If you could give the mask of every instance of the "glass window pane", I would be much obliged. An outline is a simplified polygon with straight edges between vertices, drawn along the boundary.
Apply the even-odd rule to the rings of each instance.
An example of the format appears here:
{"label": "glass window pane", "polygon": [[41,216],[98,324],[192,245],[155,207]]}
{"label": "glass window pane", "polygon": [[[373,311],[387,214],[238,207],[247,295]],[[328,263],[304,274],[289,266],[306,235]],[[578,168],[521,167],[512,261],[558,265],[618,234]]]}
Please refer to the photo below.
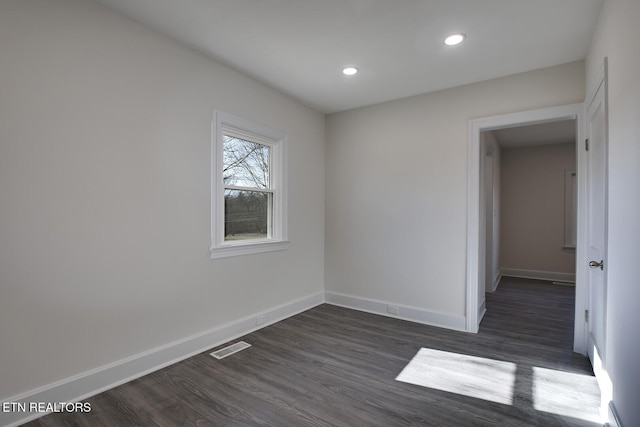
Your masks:
{"label": "glass window pane", "polygon": [[271,237],[271,225],[272,193],[256,191],[247,191],[233,190],[225,189],[225,231],[224,241],[231,241],[257,239],[262,239]]}
{"label": "glass window pane", "polygon": [[223,135],[224,139],[223,144],[223,177],[225,185],[232,185],[265,189],[270,188],[269,177],[270,153],[270,146],[227,135]]}

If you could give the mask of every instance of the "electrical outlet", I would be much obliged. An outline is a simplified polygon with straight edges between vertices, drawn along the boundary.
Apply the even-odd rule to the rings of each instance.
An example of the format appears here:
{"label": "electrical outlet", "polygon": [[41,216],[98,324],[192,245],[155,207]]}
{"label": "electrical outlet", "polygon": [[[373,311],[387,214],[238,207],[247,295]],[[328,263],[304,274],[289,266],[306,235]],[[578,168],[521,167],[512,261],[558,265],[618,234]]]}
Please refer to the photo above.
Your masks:
{"label": "electrical outlet", "polygon": [[265,323],[266,321],[266,315],[260,315],[256,317],[256,326],[258,326]]}
{"label": "electrical outlet", "polygon": [[399,313],[399,309],[397,306],[389,305],[387,307],[387,312],[391,314],[398,315]]}

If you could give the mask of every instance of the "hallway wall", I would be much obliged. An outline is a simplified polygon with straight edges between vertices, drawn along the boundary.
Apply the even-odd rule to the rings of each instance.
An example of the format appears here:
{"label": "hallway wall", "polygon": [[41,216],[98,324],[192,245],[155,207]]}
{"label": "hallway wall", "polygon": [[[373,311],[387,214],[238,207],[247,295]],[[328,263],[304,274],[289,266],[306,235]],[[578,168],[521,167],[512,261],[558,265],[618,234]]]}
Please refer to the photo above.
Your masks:
{"label": "hallway wall", "polygon": [[565,212],[565,183],[566,171],[576,171],[575,143],[565,143],[513,148],[503,148],[501,155],[501,209],[500,268],[504,271],[520,270],[575,275],[575,250],[564,248]]}

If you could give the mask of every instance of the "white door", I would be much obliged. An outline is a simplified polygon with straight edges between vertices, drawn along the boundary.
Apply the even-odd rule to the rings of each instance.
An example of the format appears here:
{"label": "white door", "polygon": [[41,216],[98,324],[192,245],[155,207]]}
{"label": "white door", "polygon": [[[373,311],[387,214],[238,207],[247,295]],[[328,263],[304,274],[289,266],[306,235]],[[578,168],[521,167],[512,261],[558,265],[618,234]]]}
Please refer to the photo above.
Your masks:
{"label": "white door", "polygon": [[587,186],[587,253],[589,265],[587,276],[589,291],[588,326],[589,337],[588,348],[589,356],[595,367],[598,358],[605,362],[606,320],[606,306],[607,290],[606,275],[607,263],[606,259],[607,183],[607,165],[606,161],[607,145],[605,85],[603,81],[587,110]]}

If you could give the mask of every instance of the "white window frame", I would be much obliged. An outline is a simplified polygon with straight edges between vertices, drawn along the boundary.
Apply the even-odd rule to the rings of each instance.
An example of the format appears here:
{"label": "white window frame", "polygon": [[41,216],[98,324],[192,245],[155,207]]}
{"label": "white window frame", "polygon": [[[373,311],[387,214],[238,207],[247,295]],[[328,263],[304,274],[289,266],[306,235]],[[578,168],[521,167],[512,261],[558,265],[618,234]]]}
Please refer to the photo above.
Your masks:
{"label": "white window frame", "polygon": [[[212,259],[274,251],[284,250],[288,249],[287,182],[287,136],[283,132],[219,110],[214,110],[212,124],[211,163],[211,241],[210,250]],[[269,238],[232,241],[224,241],[225,218],[224,207],[225,186],[223,181],[224,137],[225,132],[270,147],[270,168],[269,173],[270,185],[268,191],[272,193],[271,232]]]}
{"label": "white window frame", "polygon": [[564,239],[564,244],[563,249],[575,250],[577,241],[577,176],[575,170],[565,170],[565,212]]}

